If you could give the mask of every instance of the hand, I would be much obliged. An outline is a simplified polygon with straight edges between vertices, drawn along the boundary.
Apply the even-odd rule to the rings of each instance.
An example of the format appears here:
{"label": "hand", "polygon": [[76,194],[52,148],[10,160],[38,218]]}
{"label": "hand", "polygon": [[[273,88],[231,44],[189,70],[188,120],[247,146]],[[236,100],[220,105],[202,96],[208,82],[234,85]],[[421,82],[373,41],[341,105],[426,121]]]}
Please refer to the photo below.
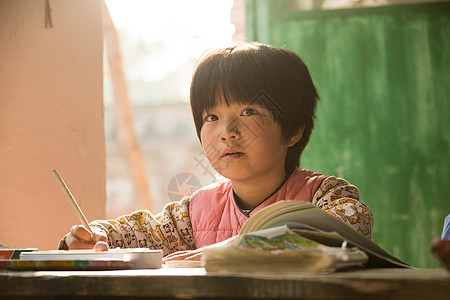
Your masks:
{"label": "hand", "polygon": [[200,261],[202,256],[203,250],[204,248],[215,247],[221,247],[227,244],[229,244],[233,242],[237,237],[238,236],[234,236],[230,238],[221,242],[193,250],[189,250],[179,251],[172,253],[168,255],[163,258],[163,263],[167,261],[182,260],[196,261]]}
{"label": "hand", "polygon": [[201,259],[203,248],[197,248],[199,249],[191,250],[178,251],[168,255],[163,258],[163,262],[177,260],[179,260],[200,261]]}
{"label": "hand", "polygon": [[91,232],[82,225],[76,225],[71,228],[70,234],[66,238],[66,244],[70,250],[79,249],[93,249],[97,251],[104,251],[108,250],[108,246],[107,242],[108,240],[105,232],[99,229],[95,228],[92,229],[94,234],[92,236]]}

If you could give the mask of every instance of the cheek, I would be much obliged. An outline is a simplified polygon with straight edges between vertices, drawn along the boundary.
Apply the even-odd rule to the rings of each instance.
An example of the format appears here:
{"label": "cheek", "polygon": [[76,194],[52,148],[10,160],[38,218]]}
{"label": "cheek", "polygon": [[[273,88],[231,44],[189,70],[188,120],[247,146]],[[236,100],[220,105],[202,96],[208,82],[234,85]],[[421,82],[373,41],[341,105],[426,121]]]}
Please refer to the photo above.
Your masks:
{"label": "cheek", "polygon": [[215,140],[214,137],[214,131],[212,127],[210,126],[203,126],[200,132],[200,135],[202,146],[204,149],[212,147]]}
{"label": "cheek", "polygon": [[271,131],[273,132],[265,132],[266,134],[262,137],[261,142],[263,142],[265,146],[265,150],[267,154],[271,155],[271,156],[280,158],[280,159],[286,155],[288,147],[286,142],[282,137],[280,132],[276,131]]}
{"label": "cheek", "polygon": [[268,123],[266,119],[266,123],[258,122],[252,122],[247,123],[248,129],[249,129],[248,134],[252,135],[252,137],[265,142],[269,145],[274,145],[274,144],[278,147],[287,145],[287,144],[282,135],[280,126],[273,122],[269,122]]}
{"label": "cheek", "polygon": [[213,138],[218,136],[214,135],[214,131],[213,128],[209,127],[203,127],[200,133],[201,141],[203,150],[209,162],[213,167],[216,171],[220,173],[222,168],[221,167],[218,163],[218,157],[220,156],[220,152],[218,151],[217,138]]}
{"label": "cheek", "polygon": [[206,131],[205,128],[206,127],[202,127],[200,131],[200,135],[201,141],[203,146],[208,139],[207,129]]}

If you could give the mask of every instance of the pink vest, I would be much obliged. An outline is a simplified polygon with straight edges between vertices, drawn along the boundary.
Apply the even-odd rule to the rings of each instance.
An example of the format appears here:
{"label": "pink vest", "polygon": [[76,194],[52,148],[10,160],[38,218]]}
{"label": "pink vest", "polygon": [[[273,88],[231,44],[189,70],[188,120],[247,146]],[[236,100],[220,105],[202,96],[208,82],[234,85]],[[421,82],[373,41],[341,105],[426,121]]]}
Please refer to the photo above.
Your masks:
{"label": "pink vest", "polygon": [[[197,247],[202,247],[222,241],[238,234],[240,229],[249,217],[239,209],[234,200],[232,186],[230,180],[223,180],[203,188],[195,192],[192,196],[189,204],[190,216],[195,240]],[[250,212],[250,216],[267,206],[281,200],[294,200],[311,202],[316,191],[324,179],[329,176],[298,168],[293,173],[275,193],[257,206]]]}

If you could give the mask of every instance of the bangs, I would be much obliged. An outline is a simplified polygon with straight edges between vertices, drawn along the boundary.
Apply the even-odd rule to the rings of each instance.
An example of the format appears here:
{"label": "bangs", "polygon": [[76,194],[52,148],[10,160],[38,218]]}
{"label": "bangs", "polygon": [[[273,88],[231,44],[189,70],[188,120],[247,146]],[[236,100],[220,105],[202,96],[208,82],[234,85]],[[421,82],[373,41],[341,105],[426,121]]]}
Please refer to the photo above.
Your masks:
{"label": "bangs", "polygon": [[[250,104],[262,89],[255,79],[258,75],[254,72],[256,74],[249,74],[252,69],[247,69],[238,63],[234,63],[233,61],[221,60],[210,72],[206,72],[208,76],[200,80],[202,86],[194,87],[195,91],[191,91],[196,95],[191,99],[193,108],[197,111],[203,112],[211,109],[223,101],[229,106],[233,104]],[[230,60],[235,60],[234,58],[230,58]],[[196,85],[194,81],[192,85]]]}
{"label": "bangs", "polygon": [[212,54],[200,64],[197,68],[191,83],[190,99],[191,103],[191,108],[198,136],[200,139],[200,130],[203,124],[203,120],[202,116],[204,112],[210,110],[223,101],[229,106],[233,104],[254,104],[257,97],[262,91],[262,87],[267,86],[263,82],[263,77],[259,69],[254,67],[251,57],[245,57],[244,53],[229,55],[225,52]]}
{"label": "bangs", "polygon": [[247,90],[238,88],[225,81],[218,83],[216,87],[212,87],[206,91],[204,97],[199,98],[198,107],[202,114],[206,111],[213,109],[217,105],[221,104],[223,100],[227,106],[235,104],[253,104],[255,97],[257,93],[255,88],[255,92],[250,92],[247,85]]}

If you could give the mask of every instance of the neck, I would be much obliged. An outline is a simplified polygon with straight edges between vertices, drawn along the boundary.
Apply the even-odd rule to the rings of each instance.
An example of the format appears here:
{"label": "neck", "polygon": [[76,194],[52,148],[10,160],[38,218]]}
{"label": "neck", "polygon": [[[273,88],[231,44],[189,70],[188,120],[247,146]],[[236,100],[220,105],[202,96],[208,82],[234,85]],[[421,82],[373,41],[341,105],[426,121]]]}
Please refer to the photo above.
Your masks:
{"label": "neck", "polygon": [[266,178],[259,178],[255,180],[239,181],[232,181],[232,185],[234,192],[237,197],[236,201],[241,209],[252,209],[276,191],[284,181],[286,178],[286,174],[283,169],[283,172],[278,175],[280,176],[274,176],[272,174]]}

